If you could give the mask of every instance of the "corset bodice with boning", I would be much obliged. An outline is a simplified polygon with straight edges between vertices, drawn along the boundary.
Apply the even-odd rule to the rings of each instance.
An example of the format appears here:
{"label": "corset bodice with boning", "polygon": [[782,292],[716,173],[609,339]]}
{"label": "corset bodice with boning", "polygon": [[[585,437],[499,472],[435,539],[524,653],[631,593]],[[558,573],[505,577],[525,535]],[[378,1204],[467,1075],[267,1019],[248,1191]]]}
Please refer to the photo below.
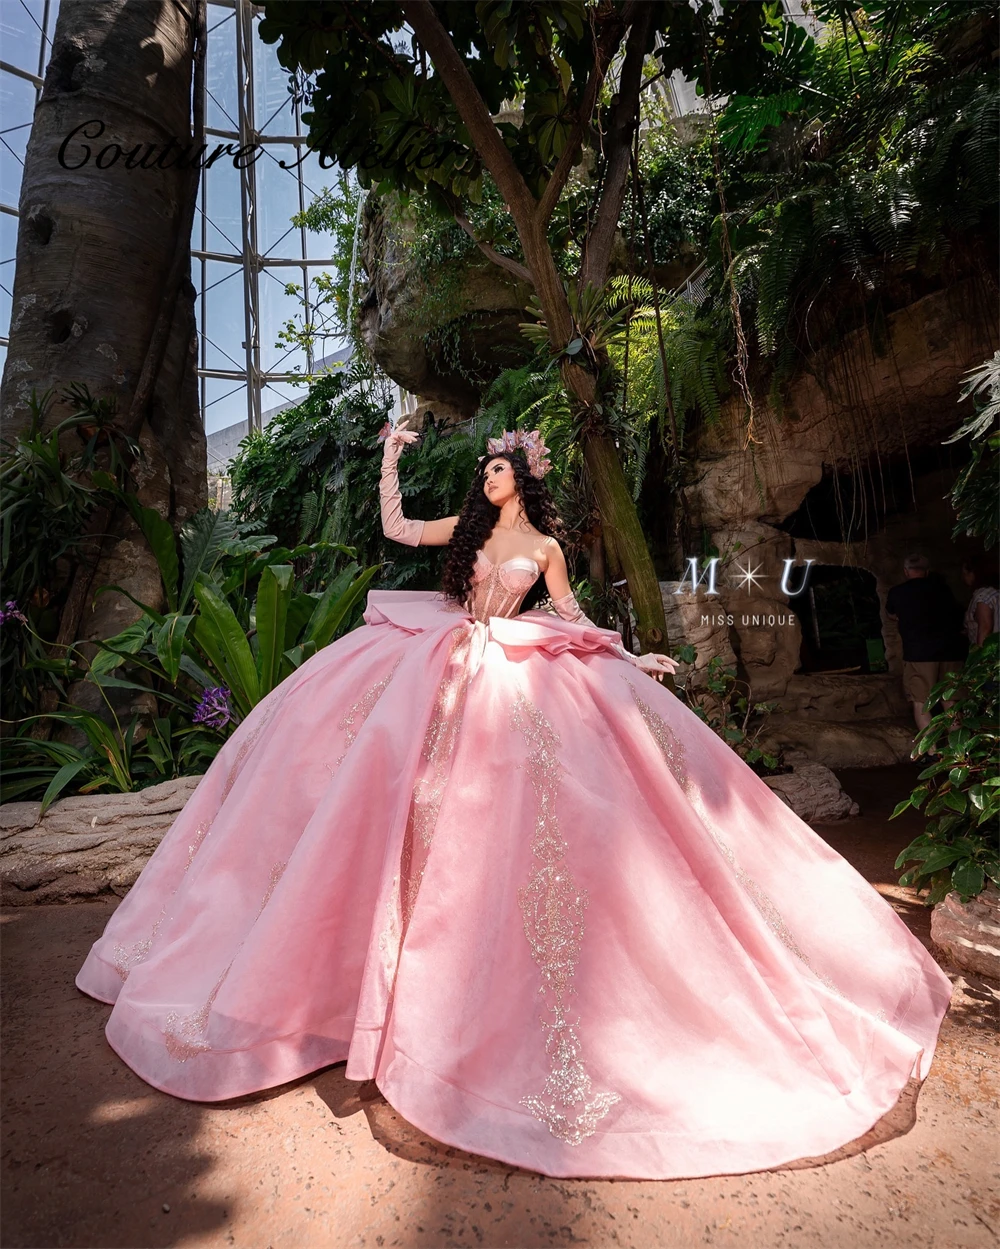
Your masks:
{"label": "corset bodice with boning", "polygon": [[523,600],[540,574],[540,569],[536,561],[528,557],[518,556],[494,565],[481,549],[477,554],[472,585],[467,602],[467,608],[476,620],[486,622],[491,617],[511,617],[517,614]]}

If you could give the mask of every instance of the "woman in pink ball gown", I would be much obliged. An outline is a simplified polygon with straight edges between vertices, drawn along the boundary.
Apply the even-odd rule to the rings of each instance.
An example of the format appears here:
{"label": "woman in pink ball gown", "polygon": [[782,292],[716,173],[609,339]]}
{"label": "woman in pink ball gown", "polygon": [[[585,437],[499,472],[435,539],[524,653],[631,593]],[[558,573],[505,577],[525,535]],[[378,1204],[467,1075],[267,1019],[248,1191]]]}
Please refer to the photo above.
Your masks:
{"label": "woman in pink ball gown", "polygon": [[[542,479],[549,463],[536,435],[504,435],[480,463],[460,516],[422,523],[403,517],[396,468],[403,445],[417,435],[400,427],[386,439],[381,486],[383,529],[403,544],[449,545],[441,593],[371,591],[363,626],[321,651],[263,700],[227,743],[86,959],[77,986],[114,1007],[106,1028],[111,1046],[146,1082],[177,1097],[210,1102],[270,1088],[345,1059],[348,1080],[372,1080],[403,1117],[441,1142],[552,1176],[671,1178],[747,1172],[826,1153],[865,1133],[895,1102],[910,1076],[926,1077],[950,996],[950,981],[877,891],[782,802],[692,710],[648,674],[675,668],[666,656],[635,657],[583,615],[570,590],[554,509]],[[518,611],[543,580],[556,611]]]}

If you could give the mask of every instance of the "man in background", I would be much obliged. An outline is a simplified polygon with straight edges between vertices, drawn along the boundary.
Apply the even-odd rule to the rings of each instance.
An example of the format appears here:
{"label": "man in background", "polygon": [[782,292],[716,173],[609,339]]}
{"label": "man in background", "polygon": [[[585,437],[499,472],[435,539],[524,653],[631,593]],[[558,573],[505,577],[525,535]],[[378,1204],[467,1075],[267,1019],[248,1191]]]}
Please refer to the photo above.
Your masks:
{"label": "man in background", "polygon": [[931,573],[928,558],[920,553],[910,553],[903,560],[904,581],[889,590],[886,601],[886,614],[898,624],[904,659],[902,679],[904,695],[912,703],[914,719],[919,732],[930,723],[931,713],[924,708],[932,686],[948,672],[962,669],[967,648],[960,632],[961,609],[948,585],[939,574]]}

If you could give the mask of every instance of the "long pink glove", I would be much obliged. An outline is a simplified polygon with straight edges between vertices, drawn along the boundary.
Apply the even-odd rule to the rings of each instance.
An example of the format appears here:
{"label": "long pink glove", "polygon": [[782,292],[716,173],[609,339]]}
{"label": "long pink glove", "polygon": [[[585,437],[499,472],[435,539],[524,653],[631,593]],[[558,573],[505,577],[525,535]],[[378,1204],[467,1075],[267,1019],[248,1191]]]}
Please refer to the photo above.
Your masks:
{"label": "long pink glove", "polygon": [[402,427],[402,423],[385,438],[379,490],[382,529],[387,538],[408,546],[419,546],[425,521],[404,518],[402,508],[402,499],[399,485],[397,465],[404,446],[418,437],[416,433]]}
{"label": "long pink glove", "polygon": [[[677,662],[666,655],[651,653],[635,656],[620,643],[611,648],[632,665],[651,675],[669,672],[674,673],[677,669]],[[597,627],[583,612],[573,592],[551,601],[560,617],[573,623],[586,624]]]}

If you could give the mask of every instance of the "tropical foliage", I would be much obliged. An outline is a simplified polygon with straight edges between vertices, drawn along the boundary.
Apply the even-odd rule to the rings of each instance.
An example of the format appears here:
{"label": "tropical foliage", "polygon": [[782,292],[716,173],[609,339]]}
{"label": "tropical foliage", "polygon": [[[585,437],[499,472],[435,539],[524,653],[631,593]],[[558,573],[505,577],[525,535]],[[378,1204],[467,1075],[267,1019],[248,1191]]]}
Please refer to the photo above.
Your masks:
{"label": "tropical foliage", "polygon": [[[387,587],[431,588],[436,582],[441,551],[430,547],[411,548],[385,542],[381,528],[378,490],[382,450],[379,434],[388,417],[389,402],[348,374],[330,373],[314,380],[303,403],[278,415],[265,429],[246,438],[231,467],[234,515],[274,532],[285,545],[313,540],[338,548],[349,543],[363,564],[383,564],[381,583]],[[431,423],[419,445],[408,450],[400,482],[407,514],[423,520],[459,511],[475,462],[476,444],[468,429],[442,430]]]}
{"label": "tropical foliage", "polygon": [[7,719],[29,714],[37,707],[41,689],[66,676],[66,664],[50,655],[46,643],[54,642],[76,559],[84,547],[97,541],[102,534],[88,532],[91,522],[111,497],[103,482],[117,489],[128,481],[127,465],[139,455],[139,447],[116,428],[114,402],[94,399],[85,386],[73,385],[61,395],[73,414],[47,430],[43,427],[54,393],[31,396],[29,425],[12,441],[3,441],[0,462],[0,562],[5,608],[0,624],[0,699]]}
{"label": "tropical foliage", "polygon": [[988,551],[1000,541],[1000,498],[997,491],[997,482],[1000,475],[1000,350],[991,359],[967,374],[961,393],[963,399],[972,399],[974,412],[945,443],[953,443],[965,438],[969,439],[969,459],[959,474],[949,496],[957,515],[952,537],[963,535],[980,538]]}
{"label": "tropical foliage", "polygon": [[[713,656],[703,670],[690,672],[683,684],[683,696],[688,706],[704,721],[759,775],[767,775],[789,770],[783,763],[783,754],[765,751],[758,742],[771,714],[780,709],[776,703],[752,700],[750,685],[739,678],[735,669],[727,666],[721,656]],[[688,643],[678,648],[675,657],[682,662],[693,664],[696,657],[695,648]]]}
{"label": "tropical foliage", "polygon": [[[365,589],[378,568],[361,568],[350,547],[322,540],[282,545],[255,526],[206,508],[192,516],[177,536],[156,509],[145,507],[125,483],[140,450],[116,435],[111,404],[95,403],[83,388],[69,389],[79,411],[47,432],[41,432],[47,400],[34,401],[31,426],[6,447],[0,472],[4,486],[2,529],[5,587],[11,596],[0,611],[4,681],[3,800],[38,795],[47,803],[66,790],[133,789],[181,774],[203,771],[227,736],[258,701],[313,654],[358,622]],[[46,611],[67,584],[70,559],[100,506],[108,515],[116,505],[127,509],[157,559],[164,606],[136,602],[141,617],[115,637],[83,646],[56,643],[57,618]],[[69,701],[75,682],[96,686],[99,713]],[[56,726],[71,740],[46,740],[46,733]],[[66,451],[79,434],[82,450]],[[107,585],[98,593],[126,591]]]}
{"label": "tropical foliage", "polygon": [[[191,518],[177,537],[155,510],[144,508],[133,496],[121,494],[157,557],[167,610],[136,602],[142,617],[114,637],[97,643],[98,652],[88,661],[76,646],[65,662],[67,674],[84,678],[99,690],[106,711],[101,717],[74,704],[20,721],[20,736],[5,739],[4,799],[41,795],[46,805],[72,784],[82,793],[105,788],[132,790],[180,775],[203,771],[232,731],[261,699],[310,657],[358,622],[364,593],[377,568],[360,568],[348,547],[338,550],[344,565],[325,587],[305,591],[301,571],[331,554],[330,543],[301,544],[291,549],[224,514],[204,509]],[[23,731],[40,720],[62,725],[86,739],[83,745],[33,739]],[[133,714],[125,726],[116,709],[116,695],[156,709]]]}
{"label": "tropical foliage", "polygon": [[951,707],[936,714],[915,743],[914,754],[930,755],[932,760],[919,774],[917,787],[894,809],[893,818],[912,807],[927,817],[926,829],[899,854],[896,868],[912,863],[899,882],[926,891],[927,906],[941,901],[954,889],[964,903],[981,892],[989,880],[1000,887],[1000,855],[996,838],[1000,829],[1000,779],[996,768],[1000,747],[1000,633],[993,633],[979,646],[972,649],[961,672],[950,674],[931,689],[928,707],[941,700],[954,700]]}

